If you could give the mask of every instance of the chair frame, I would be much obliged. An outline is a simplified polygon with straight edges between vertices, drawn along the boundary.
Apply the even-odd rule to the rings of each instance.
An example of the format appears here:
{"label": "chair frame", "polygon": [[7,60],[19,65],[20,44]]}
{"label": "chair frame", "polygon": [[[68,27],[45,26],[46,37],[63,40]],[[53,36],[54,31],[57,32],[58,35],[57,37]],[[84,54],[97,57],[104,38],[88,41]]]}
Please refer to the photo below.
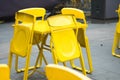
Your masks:
{"label": "chair frame", "polygon": [[[58,64],[58,62],[62,62],[57,59],[56,53],[54,52],[54,42],[52,38],[52,33],[54,33],[54,31],[58,31],[59,32],[59,30],[63,30],[65,32],[67,29],[70,29],[73,30],[74,33],[74,29],[76,30],[75,36],[77,40],[77,36],[76,35],[77,34],[77,30],[78,30],[77,25],[76,28],[75,27],[71,29],[71,27],[69,27],[67,28],[67,26],[65,28],[59,28],[57,29],[55,26],[52,26],[51,24],[49,24],[51,29],[51,39],[50,39],[50,47],[51,47],[51,50],[53,55],[54,62],[55,64]],[[80,59],[81,69],[84,75],[86,75],[86,70],[84,65],[84,59],[83,59],[83,56],[81,51],[81,48],[80,45],[77,43],[77,47],[79,47],[79,51],[80,51],[80,56],[79,56],[79,59]],[[69,15],[69,16],[72,16],[72,18],[74,22],[74,27],[76,23],[76,21],[73,15]],[[77,68],[77,69],[80,67],[76,67],[73,62],[71,64],[73,68],[73,65],[75,66],[74,68]],[[62,61],[63,65],[66,66],[65,62],[67,62],[67,61]],[[48,18],[48,24],[50,20],[49,20],[49,18]],[[59,15],[56,15],[56,16],[59,16]],[[58,25],[59,27],[62,27]],[[63,15],[62,13],[61,15]],[[74,61],[72,60],[72,61]]]}
{"label": "chair frame", "polygon": [[112,55],[117,57],[120,58],[120,54],[116,53],[116,49],[119,49],[120,47],[120,4],[118,10],[115,11],[118,13],[118,17],[119,17],[118,21],[116,25],[116,29],[115,30],[113,43],[112,48]]}
{"label": "chair frame", "polygon": [[[33,74],[35,72],[36,68],[41,66],[42,62],[42,57],[45,62],[46,65],[47,63],[47,61],[46,61],[44,56],[41,50],[42,50],[40,46],[39,45],[38,43],[37,45],[40,51],[39,54],[41,54],[41,56],[39,60],[40,60],[40,64],[39,65],[37,61],[36,60],[35,66],[33,66],[29,67],[30,61],[31,49],[33,44],[34,30],[35,25],[37,18],[38,17],[42,17],[42,20],[44,20],[44,18],[46,11],[44,8],[26,8],[28,9],[23,9],[18,11],[17,13],[16,11],[15,20],[14,29],[14,33],[13,38],[10,43],[10,51],[9,55],[8,64],[11,70],[12,65],[12,61],[13,55],[14,53],[16,56],[15,63],[15,69],[17,72],[21,72],[24,71],[24,79],[22,80],[27,80],[28,76]],[[16,30],[18,27],[18,26],[22,28],[23,26],[23,28],[28,27],[29,30],[31,31],[30,36],[28,40],[28,44],[29,44],[27,52],[28,52],[27,54],[23,55],[18,55],[20,53],[17,53],[15,54],[14,50],[13,52],[11,51],[13,46],[14,37],[16,34]],[[19,69],[18,68],[18,58],[19,56],[24,58],[25,57],[26,57],[25,68]],[[37,14],[33,12],[33,13],[30,12],[33,10],[41,10],[41,14],[39,15],[37,15]],[[28,70],[31,70],[29,69],[34,69],[33,72],[32,71],[29,75],[28,73]],[[25,23],[21,24],[21,20],[25,21]],[[32,24],[30,28],[29,26],[29,24]],[[25,15],[27,18],[24,18]],[[24,24],[28,24],[28,25],[24,25]]]}
{"label": "chair frame", "polygon": [[[75,8],[63,8],[61,11],[62,14],[69,14],[74,15],[76,19],[81,20],[79,21],[77,21],[76,25],[78,26],[79,30],[78,28],[78,32],[77,37],[79,43],[81,47],[86,48],[87,58],[88,58],[89,70],[85,70],[88,72],[86,73],[92,73],[93,71],[92,60],[90,50],[88,36],[87,38],[86,32],[87,24],[84,13],[83,11]],[[71,64],[73,65],[73,69],[75,67],[72,61],[71,60]],[[82,19],[82,22],[80,22],[81,21]],[[80,27],[81,27],[83,28],[79,28]],[[79,70],[81,70],[80,68]],[[80,35],[82,36],[79,36]]]}

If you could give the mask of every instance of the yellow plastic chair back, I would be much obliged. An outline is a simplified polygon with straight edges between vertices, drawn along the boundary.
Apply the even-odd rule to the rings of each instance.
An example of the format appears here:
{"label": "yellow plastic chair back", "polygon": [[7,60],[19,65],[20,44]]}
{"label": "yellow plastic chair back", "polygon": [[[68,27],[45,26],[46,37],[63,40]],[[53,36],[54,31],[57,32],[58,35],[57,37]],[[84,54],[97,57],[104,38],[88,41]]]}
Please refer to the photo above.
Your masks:
{"label": "yellow plastic chair back", "polygon": [[46,13],[46,10],[43,8],[26,8],[28,9],[24,9],[17,11],[20,12],[21,12],[31,15],[35,16],[33,17],[41,18],[41,20],[44,20],[44,17]]}
{"label": "yellow plastic chair back", "polygon": [[113,43],[112,48],[112,55],[120,58],[120,56],[116,51],[116,49],[120,48],[120,4],[118,10],[115,11],[118,13],[118,21],[116,25],[116,29],[115,30]]}
{"label": "yellow plastic chair back", "polygon": [[8,65],[4,64],[0,64],[0,80],[10,80],[10,71]]}
{"label": "yellow plastic chair back", "polygon": [[[44,20],[44,17],[46,13],[46,10],[43,8],[28,8],[20,10],[15,14],[19,13],[23,13],[28,14],[34,16],[34,19],[37,20]],[[22,20],[22,18],[24,22],[26,22],[30,20],[20,16],[16,16],[16,20],[19,19],[17,20]]]}
{"label": "yellow plastic chair back", "polygon": [[[83,47],[87,46],[85,44],[85,34],[87,25],[84,13],[82,10],[74,8],[63,8],[61,11],[62,14],[69,14],[74,15],[77,21],[77,25],[79,29],[78,31],[78,37],[77,38],[81,46]],[[81,28],[81,27],[82,27],[83,28]],[[79,27],[80,27],[80,28],[79,28]]]}
{"label": "yellow plastic chair back", "polygon": [[67,67],[62,66],[53,64],[50,64],[46,66],[45,69],[46,75],[48,79],[49,80],[92,80],[86,76],[85,76],[77,71],[74,70]]}
{"label": "yellow plastic chair back", "polygon": [[26,55],[31,53],[29,53],[30,51],[30,49],[29,49],[32,45],[31,41],[32,39],[31,40],[32,36],[32,32],[30,28],[28,27],[24,27],[20,25],[16,25],[14,29],[14,33],[13,37],[11,41],[10,51],[15,54],[22,57],[28,56]]}
{"label": "yellow plastic chair back", "polygon": [[[54,31],[54,33],[53,31],[51,35],[54,46],[55,52],[55,54],[58,60],[62,62],[74,59],[80,57],[80,53],[77,41],[76,42],[76,37],[74,31],[70,29],[71,30],[67,29],[69,30]],[[64,35],[66,36],[63,36]]]}
{"label": "yellow plastic chair back", "polygon": [[[56,63],[61,62],[65,63],[64,62],[76,59],[80,58],[78,59],[80,59],[83,73],[86,74],[85,70],[83,57],[82,54],[81,49],[77,41],[76,35],[73,29],[75,28],[75,23],[73,27],[74,19],[75,18],[71,18],[71,19],[69,18],[73,16],[62,15],[64,16],[56,15],[56,16],[50,17],[47,19],[51,29],[51,47],[55,63],[58,64]],[[63,21],[65,22],[60,22]]]}
{"label": "yellow plastic chair back", "polygon": [[61,11],[62,14],[65,14],[74,15],[77,21],[77,24],[76,25],[78,26],[78,30],[77,39],[81,47],[86,48],[86,50],[88,58],[89,68],[90,70],[89,71],[87,70],[88,73],[91,73],[93,71],[92,62],[90,51],[89,42],[88,38],[86,34],[86,29],[88,24],[86,23],[86,19],[83,11],[79,9],[73,8],[63,8]]}
{"label": "yellow plastic chair back", "polygon": [[85,16],[83,11],[79,9],[73,8],[62,8],[61,13],[64,14],[70,14],[75,16],[77,20],[78,19],[83,20],[82,22],[87,25],[86,22]]}
{"label": "yellow plastic chair back", "polygon": [[[30,24],[34,22],[35,23],[34,26],[39,22],[41,21],[42,22],[46,21],[44,19],[45,13],[46,15],[46,10],[43,8],[26,8],[28,9],[23,9],[18,11],[16,14],[16,18],[15,25],[20,24],[18,23],[25,24],[29,25],[27,24],[28,22],[30,27],[32,24]],[[33,44],[36,44],[40,42],[41,40],[41,35],[36,33],[35,32],[34,36],[36,39],[36,41],[33,37]],[[28,18],[26,18],[25,14],[23,18],[23,14],[22,16],[18,14],[23,13],[31,15],[34,17],[34,21],[30,21],[32,20]],[[42,25],[41,24],[41,26],[42,26]]]}

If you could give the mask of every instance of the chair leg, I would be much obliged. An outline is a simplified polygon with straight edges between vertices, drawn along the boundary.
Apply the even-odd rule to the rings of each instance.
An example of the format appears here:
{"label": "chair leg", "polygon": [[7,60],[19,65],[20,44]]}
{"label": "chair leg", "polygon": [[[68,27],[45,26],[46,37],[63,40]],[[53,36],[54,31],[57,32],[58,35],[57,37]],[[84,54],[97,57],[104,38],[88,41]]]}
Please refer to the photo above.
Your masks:
{"label": "chair leg", "polygon": [[120,50],[120,37],[118,40],[118,47]]}
{"label": "chair leg", "polygon": [[12,64],[12,60],[13,56],[11,52],[9,53],[8,64],[10,70],[11,70]]}
{"label": "chair leg", "polygon": [[117,54],[115,50],[117,50],[115,49],[119,46],[118,42],[119,44],[119,35],[116,33],[115,33],[113,42],[112,51],[112,55],[120,58],[120,55]]}
{"label": "chair leg", "polygon": [[86,75],[86,71],[84,61],[82,53],[81,53],[80,57],[80,61],[82,69],[83,74]]}
{"label": "chair leg", "polygon": [[[48,35],[49,34],[45,35],[41,35],[42,37],[41,41],[42,39],[41,45],[41,47],[38,43],[37,46],[40,52],[38,53],[41,54],[40,59],[39,57],[40,61],[40,66],[42,63],[42,57],[46,65],[48,64],[47,60],[46,60],[44,55],[43,54],[44,45],[45,45]],[[48,50],[50,49],[45,48]]]}
{"label": "chair leg", "polygon": [[18,70],[18,56],[16,54],[15,66],[16,73],[17,72],[21,72],[21,70]]}
{"label": "chair leg", "polygon": [[[37,57],[33,71],[28,75],[30,76],[31,75],[36,71],[39,60],[40,62],[39,66],[43,65],[42,64],[42,58],[47,66],[47,64],[48,64],[46,59],[45,58],[43,54],[43,45],[42,43],[40,48],[39,44],[37,44],[38,47],[40,52],[39,53]],[[42,72],[38,71],[38,72],[44,74]]]}
{"label": "chair leg", "polygon": [[66,66],[66,64],[67,63],[63,62],[63,65]]}
{"label": "chair leg", "polygon": [[[27,80],[28,78],[28,73],[30,61],[30,54],[28,54],[26,58],[25,68],[24,72],[24,76],[23,80]],[[29,51],[29,53],[30,53],[30,52]]]}
{"label": "chair leg", "polygon": [[54,51],[53,42],[52,44],[52,39],[50,39],[50,46],[52,54],[53,60],[55,64],[58,64],[58,62],[55,55]]}
{"label": "chair leg", "polygon": [[55,54],[56,53],[52,52],[53,60],[55,64],[58,64],[58,62],[55,56]]}
{"label": "chair leg", "polygon": [[29,74],[29,76],[33,74],[36,70],[37,69],[37,65],[40,59],[40,67],[42,63],[42,58],[41,51],[40,51],[37,57],[33,71]]}
{"label": "chair leg", "polygon": [[92,61],[90,50],[88,38],[86,36],[85,40],[86,50],[88,60],[89,68],[88,73],[92,73],[93,70]]}
{"label": "chair leg", "polygon": [[[19,57],[16,55],[15,65],[15,69],[17,73],[24,72],[25,70],[25,68],[23,68],[19,69],[18,66],[18,61]],[[34,66],[31,66],[27,69],[32,70],[34,69]],[[41,66],[38,64],[37,67],[38,68]]]}
{"label": "chair leg", "polygon": [[[87,55],[89,67],[89,70],[86,70],[87,73],[92,73],[93,71],[92,60],[90,52],[89,42],[87,36],[85,39],[85,46]],[[73,60],[72,62],[71,60],[71,64],[74,69],[75,67]],[[77,69],[81,70],[83,69],[79,68]]]}
{"label": "chair leg", "polygon": [[[72,68],[82,71],[85,76],[87,71],[88,70],[86,70],[84,62],[84,57],[83,59],[82,51],[81,51],[80,52],[80,59],[79,57],[80,61],[81,67],[79,67],[75,66],[73,59],[72,61],[71,59],[70,63],[72,67]],[[80,47],[80,51],[81,49]]]}
{"label": "chair leg", "polygon": [[46,65],[48,64],[47,60],[46,60],[44,55],[43,54],[43,49],[44,43],[42,41],[40,51],[41,57],[40,55],[41,59],[40,57],[41,61],[40,59],[41,63],[39,64],[42,64],[42,57]]}
{"label": "chair leg", "polygon": [[120,49],[120,35],[118,38],[118,43],[117,48]]}

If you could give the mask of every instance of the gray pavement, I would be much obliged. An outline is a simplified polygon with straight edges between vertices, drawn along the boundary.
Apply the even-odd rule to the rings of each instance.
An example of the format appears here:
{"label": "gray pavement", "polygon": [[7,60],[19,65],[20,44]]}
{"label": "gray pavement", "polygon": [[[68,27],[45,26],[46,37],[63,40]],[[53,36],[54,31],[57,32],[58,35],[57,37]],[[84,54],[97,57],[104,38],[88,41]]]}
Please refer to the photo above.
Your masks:
{"label": "gray pavement", "polygon": [[[88,27],[86,32],[89,39],[90,46],[92,59],[93,63],[93,66],[94,70],[92,74],[88,74],[87,76],[94,80],[120,80],[120,69],[119,71],[120,65],[120,58],[115,57],[111,55],[111,51],[113,40],[115,28],[117,20],[100,20],[96,20],[88,19]],[[13,34],[13,30],[12,26],[13,22],[7,22],[0,24],[0,64],[5,63],[3,64],[7,64],[8,62],[8,56],[9,52],[10,40]],[[13,63],[11,73],[11,80],[23,80],[23,73],[16,73],[14,67],[14,60],[13,58]],[[34,72],[36,73],[29,77],[29,80],[47,80],[45,75],[39,74],[38,72]],[[31,61],[31,65],[33,65],[37,56],[38,52],[38,50],[36,46],[33,46],[32,51]],[[45,55],[46,58],[49,63],[53,63],[51,53],[47,51],[44,51]],[[39,70],[43,72],[44,72],[44,70],[45,64],[43,63],[41,67],[41,68],[37,69]],[[20,58],[20,67],[24,65],[24,59]],[[85,49],[83,49],[83,54],[85,54]],[[86,56],[85,59],[86,61]]]}

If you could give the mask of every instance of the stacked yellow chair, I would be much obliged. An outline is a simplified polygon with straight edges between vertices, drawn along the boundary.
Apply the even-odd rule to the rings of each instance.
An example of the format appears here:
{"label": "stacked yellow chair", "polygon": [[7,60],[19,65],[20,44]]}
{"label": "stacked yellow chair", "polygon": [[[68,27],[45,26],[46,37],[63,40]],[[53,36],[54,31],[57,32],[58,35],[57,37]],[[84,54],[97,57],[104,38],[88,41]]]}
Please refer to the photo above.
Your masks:
{"label": "stacked yellow chair", "polygon": [[75,20],[74,16],[68,15],[62,15],[62,18],[61,15],[55,15],[57,16],[52,16],[48,18],[47,18],[49,26],[50,26],[51,32],[51,36],[50,45],[53,56],[54,62],[56,64],[58,64],[58,62],[62,62],[64,65],[65,67],[66,65],[65,63],[71,60],[74,60],[79,59],[82,69],[83,74],[86,75],[86,72],[84,64],[84,60],[82,54],[81,48],[79,44],[78,43],[76,34],[78,33],[74,33],[74,29],[78,30],[77,29],[75,24]]}
{"label": "stacked yellow chair", "polygon": [[[45,69],[46,75],[48,79],[49,80],[91,80],[91,79],[84,75],[80,73],[79,72],[64,66],[57,65],[53,64],[50,64],[46,66]],[[52,75],[51,73],[52,71]]]}
{"label": "stacked yellow chair", "polygon": [[119,44],[120,46],[119,42],[120,44],[120,4],[119,7],[117,11],[118,15],[118,19],[119,18],[117,23],[116,26],[116,30],[115,30],[113,43],[112,50],[112,55],[118,57],[120,57],[120,54],[116,53],[116,49],[120,48]]}
{"label": "stacked yellow chair", "polygon": [[[41,21],[45,22],[44,21],[44,18],[46,11],[44,8],[29,8],[21,10],[20,10],[17,12],[16,13],[15,17],[14,32],[13,38],[11,39],[10,46],[10,50],[8,64],[11,70],[12,64],[13,53],[16,57],[15,63],[15,67],[18,73],[19,72],[24,71],[24,79],[22,80],[27,80],[28,76],[28,71],[30,67],[29,68],[30,59],[32,45],[40,42],[40,40],[39,35],[36,34],[35,36],[34,34],[34,30],[37,24]],[[25,65],[26,66],[22,69],[18,69],[18,57],[26,58]],[[32,38],[36,36],[37,36],[38,41],[37,39],[37,41]],[[32,68],[36,68],[37,66],[33,67]],[[39,27],[42,26],[41,24]],[[44,57],[43,54],[42,57]],[[40,17],[40,21],[39,19]]]}
{"label": "stacked yellow chair", "polygon": [[[76,25],[78,26],[78,30],[77,39],[81,47],[85,48],[86,50],[88,61],[89,66],[89,70],[87,70],[87,73],[92,73],[93,70],[92,61],[90,50],[89,42],[88,38],[86,34],[86,31],[87,25],[84,13],[82,10],[74,8],[63,8],[61,11],[62,14],[69,14],[74,15],[77,21]],[[73,66],[74,68],[74,65]]]}
{"label": "stacked yellow chair", "polygon": [[10,80],[10,71],[8,65],[4,64],[0,64],[0,80]]}

